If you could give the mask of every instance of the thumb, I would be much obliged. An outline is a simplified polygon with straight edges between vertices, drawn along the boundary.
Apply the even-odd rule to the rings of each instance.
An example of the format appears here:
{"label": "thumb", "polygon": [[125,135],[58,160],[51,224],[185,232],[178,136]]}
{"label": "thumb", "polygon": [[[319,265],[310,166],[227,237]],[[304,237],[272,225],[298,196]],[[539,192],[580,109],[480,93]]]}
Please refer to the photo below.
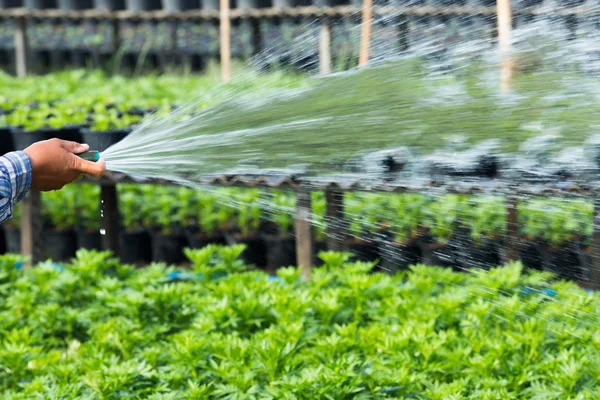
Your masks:
{"label": "thumb", "polygon": [[89,150],[89,145],[85,144],[81,144],[76,142],[70,141],[61,141],[60,144],[63,148],[71,153],[75,154],[79,154],[85,152]]}
{"label": "thumb", "polygon": [[84,160],[78,157],[76,157],[75,163],[75,167],[76,171],[84,174],[91,175],[96,177],[100,177],[104,174],[105,170],[105,162],[102,158],[97,162],[93,162]]}

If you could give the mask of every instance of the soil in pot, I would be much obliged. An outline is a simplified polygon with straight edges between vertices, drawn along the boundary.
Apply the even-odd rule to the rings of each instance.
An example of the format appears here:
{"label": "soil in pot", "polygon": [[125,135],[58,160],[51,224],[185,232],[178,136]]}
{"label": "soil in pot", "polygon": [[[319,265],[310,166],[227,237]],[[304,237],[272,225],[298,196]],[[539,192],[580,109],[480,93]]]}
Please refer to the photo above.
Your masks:
{"label": "soil in pot", "polygon": [[187,260],[184,255],[183,250],[188,244],[186,236],[182,234],[167,234],[155,233],[152,237],[152,259],[156,262],[164,262],[170,264],[179,264]]}
{"label": "soil in pot", "polygon": [[89,231],[81,230],[77,232],[77,244],[79,248],[91,250],[102,250],[102,235],[97,231]]}
{"label": "soil in pot", "polygon": [[43,250],[44,258],[53,260],[54,261],[68,261],[75,256],[77,249],[77,238],[74,230],[61,230],[61,231],[46,229],[43,233],[44,246]]}
{"label": "soil in pot", "polygon": [[420,263],[421,259],[421,250],[416,243],[400,243],[387,241],[381,244],[379,248],[380,258],[380,264],[377,269],[385,272],[392,273],[406,269],[410,266]]}
{"label": "soil in pot", "polygon": [[5,246],[5,252],[8,253],[17,254],[21,252],[21,232],[19,228],[4,227],[3,232],[4,230]]}
{"label": "soil in pot", "polygon": [[267,261],[266,268],[269,273],[275,273],[279,268],[284,267],[292,266],[296,265],[296,243],[293,237],[268,236],[265,238],[267,253]]}
{"label": "soil in pot", "polygon": [[555,246],[541,245],[540,252],[542,256],[542,264],[543,270],[555,273],[561,278],[566,279],[575,280],[581,276],[580,246],[574,242],[569,242],[561,246]]}
{"label": "soil in pot", "polygon": [[152,243],[150,234],[145,231],[137,231],[135,232],[121,232],[119,239],[119,253],[121,261],[128,264],[145,264],[152,261]]}
{"label": "soil in pot", "polygon": [[9,128],[0,128],[0,156],[15,150],[15,147],[13,141],[12,134],[12,130]]}
{"label": "soil in pot", "polygon": [[353,256],[352,259],[354,261],[371,262],[379,260],[379,253],[378,248],[376,243],[371,241],[356,239],[349,239],[344,242],[344,251],[352,253]]}
{"label": "soil in pot", "polygon": [[58,129],[49,128],[45,128],[30,132],[22,131],[12,131],[12,136],[14,145],[17,150],[22,150],[37,142],[54,138],[58,138],[63,140],[74,141],[80,143],[82,142],[82,138],[80,130],[80,127],[66,127]]}
{"label": "soil in pot", "polygon": [[243,244],[247,247],[240,257],[243,262],[248,265],[253,265],[259,268],[265,268],[267,264],[266,253],[266,245],[264,240],[258,236],[250,237],[245,237],[239,234],[226,235],[227,243],[228,245],[239,244]]}

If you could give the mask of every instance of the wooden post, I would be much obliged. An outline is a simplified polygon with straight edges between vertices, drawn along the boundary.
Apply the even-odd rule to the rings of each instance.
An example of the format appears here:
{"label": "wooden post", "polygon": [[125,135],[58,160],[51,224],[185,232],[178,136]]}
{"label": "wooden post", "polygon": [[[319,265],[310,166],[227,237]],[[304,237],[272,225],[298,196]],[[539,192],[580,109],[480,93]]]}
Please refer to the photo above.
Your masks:
{"label": "wooden post", "polygon": [[361,33],[361,37],[359,59],[359,68],[364,68],[367,64],[369,60],[370,54],[370,46],[372,31],[373,7],[373,0],[363,0],[362,14]]}
{"label": "wooden post", "polygon": [[313,251],[314,241],[311,223],[311,196],[310,191],[302,190],[297,192],[296,209],[296,218],[295,222],[296,240],[297,262],[302,274],[306,279],[310,279],[310,271],[313,260]]}
{"label": "wooden post", "polygon": [[325,218],[327,225],[327,247],[329,251],[342,251],[343,249],[344,240],[346,239],[347,231],[346,223],[344,217],[343,191],[326,190],[325,194],[326,200],[326,214]]}
{"label": "wooden post", "polygon": [[591,250],[591,261],[590,270],[588,274],[589,281],[587,285],[590,289],[599,290],[600,288],[600,200],[594,199],[593,232]]}
{"label": "wooden post", "polygon": [[507,218],[506,241],[506,261],[513,261],[518,260],[518,245],[519,241],[518,224],[518,201],[516,196],[511,194],[507,200]]}
{"label": "wooden post", "polygon": [[229,3],[230,0],[220,0],[220,50],[221,64],[222,78],[223,82],[229,82],[231,74],[230,68],[231,60],[231,48],[230,44],[231,40],[231,25]]}
{"label": "wooden post", "polygon": [[115,255],[119,256],[119,236],[120,218],[118,206],[118,199],[116,186],[112,184],[101,185],[101,210],[102,216],[101,220],[102,236],[102,249],[112,251]]}
{"label": "wooden post", "polygon": [[41,195],[39,191],[31,190],[22,202],[21,231],[21,253],[30,259],[26,266],[31,266],[43,261],[43,240],[41,212]]}
{"label": "wooden post", "polygon": [[325,75],[329,74],[331,71],[331,26],[329,18],[324,17],[320,19],[321,24],[320,28],[319,47],[319,62],[320,74]]}
{"label": "wooden post", "polygon": [[25,17],[20,17],[16,19],[15,42],[15,57],[16,73],[18,77],[23,77],[27,75],[28,65],[29,46],[27,34],[27,21]]}
{"label": "wooden post", "polygon": [[497,0],[497,16],[498,36],[498,40],[500,48],[501,58],[501,88],[502,92],[506,92],[510,89],[513,67],[513,61],[511,55],[511,32],[512,24],[510,0]]}

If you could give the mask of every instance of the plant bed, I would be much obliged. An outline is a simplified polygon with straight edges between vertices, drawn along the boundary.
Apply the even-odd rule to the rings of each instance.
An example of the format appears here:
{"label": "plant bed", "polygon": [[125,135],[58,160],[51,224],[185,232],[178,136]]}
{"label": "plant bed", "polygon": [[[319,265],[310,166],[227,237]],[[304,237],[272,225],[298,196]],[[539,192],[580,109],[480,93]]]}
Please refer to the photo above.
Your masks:
{"label": "plant bed", "polygon": [[77,249],[77,236],[74,230],[70,229],[66,230],[46,229],[43,232],[43,251],[44,257],[56,261],[67,261],[75,257]]}
{"label": "plant bed", "polygon": [[380,262],[378,269],[389,273],[394,273],[398,271],[405,270],[411,265],[415,265],[421,262],[421,250],[415,241],[404,243],[386,241],[379,246]]}
{"label": "plant bed", "polygon": [[187,237],[182,234],[170,234],[154,233],[152,236],[152,259],[156,262],[165,262],[169,264],[175,264],[182,263],[186,260],[183,251],[188,245]]}
{"label": "plant bed", "polygon": [[96,131],[89,129],[81,129],[81,142],[89,145],[91,150],[103,151],[122,140],[131,132],[131,128],[126,128],[122,129],[118,129],[106,131]]}
{"label": "plant bed", "polygon": [[134,231],[132,232],[122,232],[119,236],[119,255],[122,262],[129,264],[135,264],[137,265],[150,263],[152,260],[152,242],[150,234],[145,231]]}
{"label": "plant bed", "polygon": [[82,137],[80,127],[66,127],[64,128],[41,128],[35,131],[27,131],[13,130],[11,133],[15,149],[22,150],[37,142],[54,138],[82,143]]}
{"label": "plant bed", "polygon": [[275,273],[279,268],[284,267],[292,266],[296,265],[296,243],[294,237],[266,236],[265,238],[266,252],[267,250],[266,259],[266,268],[269,273]]}

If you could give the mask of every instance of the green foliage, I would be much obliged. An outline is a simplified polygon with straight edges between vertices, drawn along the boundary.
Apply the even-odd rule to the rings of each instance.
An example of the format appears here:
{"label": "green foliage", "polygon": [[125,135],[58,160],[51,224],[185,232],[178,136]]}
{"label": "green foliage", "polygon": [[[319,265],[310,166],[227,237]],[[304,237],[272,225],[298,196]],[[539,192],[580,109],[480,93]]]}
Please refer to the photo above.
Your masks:
{"label": "green foliage", "polygon": [[452,237],[457,226],[461,214],[460,207],[462,206],[460,196],[456,195],[447,195],[437,197],[429,204],[424,213],[424,223],[432,237],[438,241],[443,243]]}
{"label": "green foliage", "polygon": [[[516,398],[589,399],[598,397],[597,377],[600,367],[600,342],[597,338],[599,294],[585,292],[570,282],[552,282],[549,273],[524,273],[520,264],[469,274],[434,267],[418,266],[396,276],[368,273],[368,263],[346,263],[344,255],[327,254],[331,265],[313,269],[310,283],[302,279],[297,268],[280,269],[281,280],[270,280],[262,272],[231,269],[220,279],[200,279],[165,283],[165,276],[175,270],[158,264],[142,269],[121,265],[107,253],[83,251],[61,273],[47,263],[28,270],[15,269],[19,257],[0,256],[0,390],[4,399],[65,398],[203,399],[210,398],[333,399],[351,398],[478,399]],[[243,248],[227,249],[219,247],[187,251],[196,271],[212,274],[226,267],[218,265],[236,260]],[[543,289],[552,289],[557,295],[549,296]]]}
{"label": "green foliage", "polygon": [[231,192],[232,196],[231,196],[236,215],[237,225],[240,230],[242,235],[246,237],[256,234],[260,226],[261,216],[260,197],[261,195],[259,190],[255,189],[247,189],[245,190],[237,190]]}
{"label": "green foliage", "polygon": [[324,192],[314,191],[311,194],[312,220],[313,224],[313,228],[316,240],[320,241],[324,241],[327,236],[326,231],[327,227],[326,214],[326,200]]}
{"label": "green foliage", "polygon": [[75,191],[74,195],[76,196],[76,214],[78,217],[78,224],[87,231],[97,231],[100,227],[101,210],[100,207],[100,188],[98,185],[88,184],[80,184],[63,188],[62,191]]}
{"label": "green foliage", "polygon": [[273,220],[278,224],[280,235],[284,238],[288,236],[293,225],[294,220],[296,200],[294,192],[286,191],[275,191],[270,206],[274,215]]}
{"label": "green foliage", "polygon": [[78,197],[76,188],[69,188],[58,191],[46,192],[42,194],[42,217],[48,226],[59,230],[70,229],[74,228],[77,224],[78,220],[77,214],[73,211],[77,209],[77,201]]}

